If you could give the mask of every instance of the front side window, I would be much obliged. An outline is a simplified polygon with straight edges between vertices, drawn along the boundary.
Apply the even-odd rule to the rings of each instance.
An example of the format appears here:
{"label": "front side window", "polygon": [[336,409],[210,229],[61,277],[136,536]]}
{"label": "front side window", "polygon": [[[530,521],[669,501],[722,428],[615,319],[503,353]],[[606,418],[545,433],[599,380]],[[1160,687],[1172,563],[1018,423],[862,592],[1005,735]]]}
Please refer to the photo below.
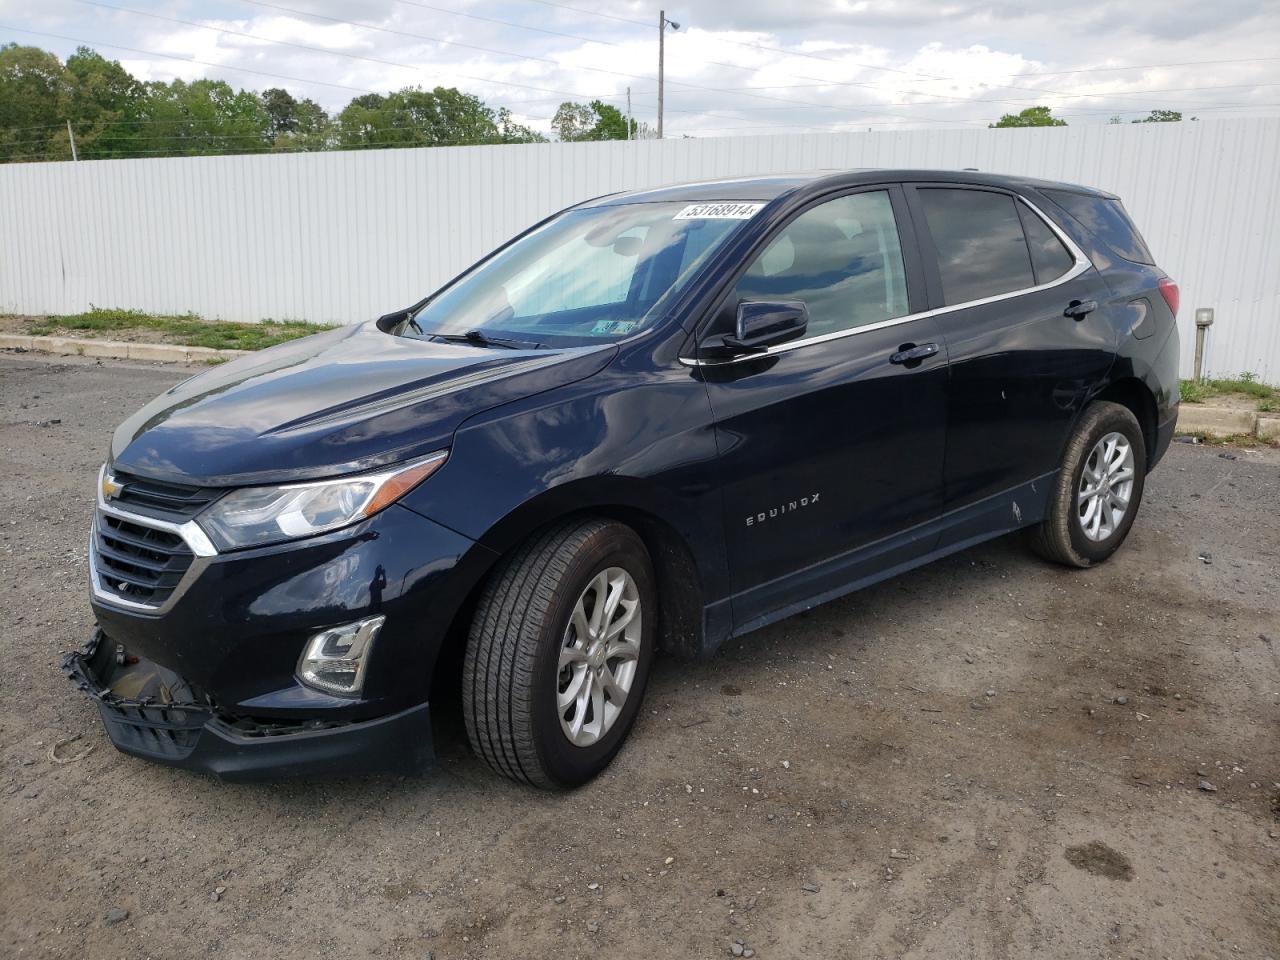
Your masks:
{"label": "front side window", "polygon": [[918,192],[936,252],[945,304],[954,305],[1036,286],[1032,263],[1014,199],[1006,194],[967,189],[921,188]]}
{"label": "front side window", "polygon": [[[643,329],[661,312],[661,307],[688,279],[694,270],[764,203],[745,203],[712,205],[662,202],[613,205],[570,210],[509,246],[433,297],[401,332],[418,337],[459,337],[478,331],[491,338],[506,338],[543,346],[560,346],[615,340]],[[734,216],[723,215],[729,207]]]}
{"label": "front side window", "polygon": [[906,315],[908,310],[904,265],[898,232],[889,195],[881,190],[840,197],[806,211],[781,230],[740,279],[736,290],[737,300],[800,300],[806,303],[809,314],[808,336],[823,335]]}

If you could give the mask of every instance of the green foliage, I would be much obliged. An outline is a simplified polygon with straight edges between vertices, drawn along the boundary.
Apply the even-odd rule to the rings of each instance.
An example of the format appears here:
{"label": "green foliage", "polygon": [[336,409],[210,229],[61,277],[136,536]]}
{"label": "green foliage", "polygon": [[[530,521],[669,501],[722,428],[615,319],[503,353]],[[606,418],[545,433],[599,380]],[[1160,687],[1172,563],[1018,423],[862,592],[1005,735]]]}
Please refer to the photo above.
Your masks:
{"label": "green foliage", "polygon": [[338,144],[344,147],[378,146],[383,147],[432,146],[516,142],[534,142],[544,139],[528,128],[511,122],[509,111],[495,111],[484,104],[479,98],[452,88],[437,87],[429,91],[414,87],[387,94],[367,94],[354,98],[336,119]]}
{"label": "green foliage", "polygon": [[[71,123],[80,159],[324,150],[360,147],[410,147],[461,144],[541,142],[546,139],[536,131],[513,120],[508,110],[490,108],[481,99],[453,88],[408,88],[388,94],[359,95],[333,118],[315,100],[299,99],[283,88],[270,88],[261,93],[235,89],[221,80],[140,82],[118,63],[82,46],[63,65],[57,57],[34,46],[0,45],[0,162],[18,160],[66,160],[72,157],[66,121]],[[625,123],[615,109],[601,106],[605,113],[596,123],[625,132]]]}
{"label": "green foliage", "polygon": [[552,120],[552,127],[561,141],[571,142],[615,140],[625,140],[638,129],[633,119],[629,126],[626,118],[619,109],[596,99],[587,105],[568,101],[561,104]]}
{"label": "green foliage", "polygon": [[296,321],[264,320],[258,323],[244,323],[206,320],[193,314],[179,315],[154,315],[135,310],[95,308],[80,314],[35,318],[28,323],[26,332],[32,335],[110,336],[125,331],[151,331],[164,342],[221,349],[257,350],[333,328],[333,326]]}
{"label": "green foliage", "polygon": [[1067,125],[1066,121],[1053,117],[1050,108],[1046,106],[1036,106],[1027,108],[1016,114],[1005,114],[995,123],[988,127],[997,128],[1063,126]]}
{"label": "green foliage", "polygon": [[1130,121],[1134,123],[1171,122],[1177,122],[1183,120],[1182,112],[1162,109],[1152,109],[1147,117],[1137,120]]}
{"label": "green foliage", "polygon": [[1204,379],[1199,384],[1191,380],[1181,380],[1180,385],[1181,401],[1191,403],[1201,403],[1213,397],[1236,394],[1260,401],[1259,409],[1268,412],[1280,405],[1280,389],[1258,381],[1256,374],[1249,372],[1244,372],[1235,378]]}
{"label": "green foliage", "polygon": [[271,142],[271,149],[278,151],[310,151],[327,149],[334,144],[333,122],[321,106],[311,99],[297,100],[288,91],[281,88],[271,88],[262,93],[261,98],[267,118],[267,134]]}
{"label": "green foliage", "polygon": [[10,43],[0,48],[0,149],[5,157],[22,160],[70,159],[70,149],[65,126],[59,126],[59,121],[67,115],[72,99],[72,86],[65,69],[54,55],[33,47],[25,47]]}

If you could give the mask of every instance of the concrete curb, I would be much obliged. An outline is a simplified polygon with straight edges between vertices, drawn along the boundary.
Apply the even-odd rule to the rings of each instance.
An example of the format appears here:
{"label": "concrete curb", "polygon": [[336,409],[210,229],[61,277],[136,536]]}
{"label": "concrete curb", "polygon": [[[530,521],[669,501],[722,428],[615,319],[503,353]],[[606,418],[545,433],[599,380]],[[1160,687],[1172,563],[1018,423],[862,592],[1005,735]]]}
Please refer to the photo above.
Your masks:
{"label": "concrete curb", "polygon": [[1180,405],[1177,426],[1177,432],[1181,434],[1202,433],[1217,437],[1254,435],[1257,427],[1258,416],[1254,411],[1214,406],[1206,404],[1192,404],[1184,403]]}
{"label": "concrete curb", "polygon": [[66,355],[172,363],[206,363],[212,360],[228,360],[245,355],[248,351],[165,344],[141,343],[83,338],[0,334],[0,349],[18,349]]}

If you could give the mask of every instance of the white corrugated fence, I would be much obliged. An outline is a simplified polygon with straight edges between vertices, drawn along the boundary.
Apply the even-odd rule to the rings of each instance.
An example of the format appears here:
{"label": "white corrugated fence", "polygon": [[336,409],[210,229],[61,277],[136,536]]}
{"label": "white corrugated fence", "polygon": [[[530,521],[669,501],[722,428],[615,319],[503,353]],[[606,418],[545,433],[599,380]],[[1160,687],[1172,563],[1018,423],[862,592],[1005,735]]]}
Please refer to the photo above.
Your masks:
{"label": "white corrugated fence", "polygon": [[1195,307],[1215,308],[1206,368],[1221,376],[1247,371],[1280,383],[1280,118],[1003,130],[967,129],[623,142],[466,147],[350,152],[0,165],[0,313],[77,313],[92,305],[250,321],[264,318],[346,321],[364,320],[412,302],[530,223],[572,202],[608,192],[694,179],[796,170],[861,167],[971,168],[1091,184],[1121,195],[1159,262],[1182,286],[1183,372],[1189,371]]}

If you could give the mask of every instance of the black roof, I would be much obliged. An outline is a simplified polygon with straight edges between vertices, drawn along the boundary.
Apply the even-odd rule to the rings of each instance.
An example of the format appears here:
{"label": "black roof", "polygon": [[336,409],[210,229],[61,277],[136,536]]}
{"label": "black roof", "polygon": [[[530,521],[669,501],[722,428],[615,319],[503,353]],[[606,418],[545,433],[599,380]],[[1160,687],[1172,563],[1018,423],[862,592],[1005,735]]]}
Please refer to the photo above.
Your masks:
{"label": "black roof", "polygon": [[974,171],[911,169],[883,169],[861,168],[849,170],[824,170],[708,180],[612,194],[589,202],[584,206],[600,206],[629,203],[676,201],[694,202],[724,200],[771,200],[795,192],[821,192],[833,187],[903,181],[951,182],[964,184],[996,186],[1015,190],[1021,187],[1063,189],[1115,199],[1114,195],[1097,189],[1075,184]]}

